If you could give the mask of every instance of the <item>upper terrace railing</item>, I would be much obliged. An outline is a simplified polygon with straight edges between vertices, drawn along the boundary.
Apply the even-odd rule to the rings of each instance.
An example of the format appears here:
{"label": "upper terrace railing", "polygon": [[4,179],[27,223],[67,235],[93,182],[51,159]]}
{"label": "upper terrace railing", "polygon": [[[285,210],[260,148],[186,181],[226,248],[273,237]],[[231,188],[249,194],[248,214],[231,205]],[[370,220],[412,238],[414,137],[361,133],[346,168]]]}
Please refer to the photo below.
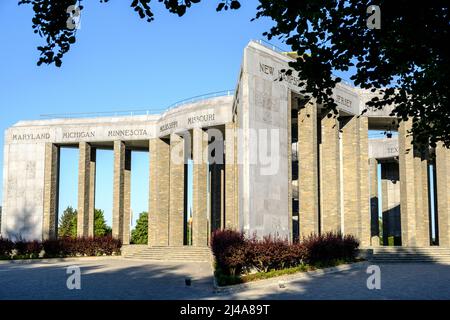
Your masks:
{"label": "upper terrace railing", "polygon": [[285,54],[290,51],[286,50],[285,50],[266,41],[261,39],[256,39],[258,40],[251,40],[258,43],[270,49],[279,53],[283,54],[287,55]]}
{"label": "upper terrace railing", "polygon": [[225,96],[230,96],[234,95],[234,90],[226,90],[199,95],[178,101],[170,105],[166,108],[139,109],[133,110],[106,111],[104,112],[88,112],[72,113],[50,114],[41,114],[40,117],[48,119],[55,118],[75,118],[98,117],[125,116],[147,115],[158,114],[166,112],[170,110],[179,106],[206,100],[213,98]]}
{"label": "upper terrace railing", "polygon": [[224,96],[230,96],[234,95],[234,90],[224,90],[226,91],[221,91],[204,94],[181,100],[170,105],[167,109],[168,110],[183,105],[198,102],[203,100],[207,100],[212,98]]}
{"label": "upper terrace railing", "polygon": [[[258,43],[263,46],[276,52],[284,55],[287,56],[291,53],[294,53],[290,51],[283,49],[268,42],[264,40],[260,39],[251,41]],[[341,79],[341,83],[343,83],[349,86],[354,87],[354,86],[350,81],[346,79],[342,79],[342,77],[340,77]],[[333,75],[333,77],[338,77],[335,75]]]}

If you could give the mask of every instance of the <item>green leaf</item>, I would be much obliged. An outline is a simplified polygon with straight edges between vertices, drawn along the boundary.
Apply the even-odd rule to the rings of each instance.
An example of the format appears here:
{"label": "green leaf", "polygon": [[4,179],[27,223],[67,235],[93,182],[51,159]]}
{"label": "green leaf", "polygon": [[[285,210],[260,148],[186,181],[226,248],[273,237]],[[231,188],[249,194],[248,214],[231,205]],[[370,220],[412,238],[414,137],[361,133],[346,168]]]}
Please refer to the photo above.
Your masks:
{"label": "green leaf", "polygon": [[241,7],[241,3],[240,5],[239,1],[233,0],[230,5],[230,8],[233,9],[239,9]]}
{"label": "green leaf", "polygon": [[217,12],[221,11],[224,7],[225,5],[226,4],[222,2],[220,3],[219,3],[216,9]]}

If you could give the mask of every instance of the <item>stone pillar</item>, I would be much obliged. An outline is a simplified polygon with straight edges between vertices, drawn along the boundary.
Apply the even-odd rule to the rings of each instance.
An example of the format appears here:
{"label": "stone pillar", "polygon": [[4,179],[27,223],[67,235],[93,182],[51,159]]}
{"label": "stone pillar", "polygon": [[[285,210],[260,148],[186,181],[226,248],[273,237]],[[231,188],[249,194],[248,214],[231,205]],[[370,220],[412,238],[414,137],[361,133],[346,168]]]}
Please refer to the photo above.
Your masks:
{"label": "stone pillar", "polygon": [[206,133],[200,128],[193,128],[193,145],[192,143],[193,150],[193,246],[208,246],[208,232],[207,191],[208,164],[207,161],[206,152],[208,144],[208,138]]}
{"label": "stone pillar", "polygon": [[307,103],[305,106],[300,108],[298,115],[298,147],[299,169],[299,231],[300,239],[313,233],[319,234],[319,205],[318,172],[318,155],[317,132],[317,105],[314,103]]}
{"label": "stone pillar", "polygon": [[168,141],[158,138],[150,139],[150,196],[148,230],[148,241],[150,246],[169,246],[169,210],[170,204],[169,200],[170,186],[170,145]]}
{"label": "stone pillar", "polygon": [[417,246],[416,230],[415,195],[415,179],[414,168],[415,170],[414,161],[414,153],[412,143],[412,137],[408,132],[411,128],[411,121],[406,122],[402,121],[399,126],[399,162],[400,178],[401,200],[401,218],[402,240],[402,246]]}
{"label": "stone pillar", "polygon": [[336,232],[341,230],[341,214],[340,209],[341,205],[340,200],[340,167],[339,144],[339,123],[335,117],[334,118],[330,112],[330,117],[323,115],[321,121],[321,152],[320,156],[321,180],[320,184],[321,198],[321,231],[324,232],[332,231]]}
{"label": "stone pillar", "polygon": [[112,233],[113,237],[120,239],[125,244],[129,244],[130,236],[130,187],[131,151],[126,149],[125,143],[122,141],[114,141],[114,170],[113,203],[113,222]]}
{"label": "stone pillar", "polygon": [[59,171],[60,151],[59,147],[51,143],[46,143],[45,148],[45,158],[44,179],[43,210],[44,208],[42,235],[43,240],[52,239],[56,239],[58,234],[58,211]]}
{"label": "stone pillar", "polygon": [[361,241],[361,246],[370,246],[371,240],[371,221],[370,200],[369,177],[369,149],[368,132],[369,130],[367,117],[359,117],[359,135],[360,171],[360,197],[359,199],[360,203],[361,225],[361,233],[360,237]]}
{"label": "stone pillar", "polygon": [[438,219],[439,241],[440,246],[450,248],[450,149],[445,148],[441,143],[436,148],[436,174],[435,176],[437,189],[434,191],[437,195],[437,213]]}
{"label": "stone pillar", "polygon": [[225,221],[225,168],[224,164],[222,164],[220,172],[220,182],[221,180],[220,189],[220,202],[221,214],[220,212],[221,220],[220,225],[222,229],[225,229],[226,228]]}
{"label": "stone pillar", "polygon": [[370,223],[371,215],[369,205],[369,176],[368,153],[368,121],[367,117],[355,116],[347,119],[342,129],[343,175],[343,183],[344,233],[353,235],[359,239],[362,247],[370,245]]}
{"label": "stone pillar", "polygon": [[417,221],[416,228],[417,246],[421,247],[430,245],[430,230],[429,207],[428,177],[428,159],[429,161],[428,147],[424,147],[418,151],[415,147],[414,150],[414,160],[415,182],[415,199],[416,221]]}
{"label": "stone pillar", "polygon": [[371,219],[371,246],[379,246],[380,242],[379,227],[379,207],[378,203],[379,199],[378,194],[378,163],[377,159],[373,158],[369,159],[370,191],[370,197]]}
{"label": "stone pillar", "polygon": [[232,229],[238,229],[237,196],[237,160],[236,162],[237,154],[237,149],[235,129],[235,123],[227,123],[225,126],[225,192],[225,228]]}
{"label": "stone pillar", "polygon": [[420,149],[412,146],[412,136],[408,133],[412,126],[412,120],[400,122],[399,131],[399,155],[400,177],[401,199],[401,214],[402,246],[426,246],[430,245],[429,216],[429,208],[428,201],[429,196],[428,189],[428,154],[427,147]]}
{"label": "stone pillar", "polygon": [[95,186],[96,164],[96,153],[95,148],[92,148],[90,144],[86,142],[79,142],[79,153],[78,196],[77,228],[77,237],[94,237],[94,221],[95,199]]}
{"label": "stone pillar", "polygon": [[169,224],[169,245],[174,246],[182,246],[184,243],[184,230],[185,204],[185,142],[183,137],[173,133],[170,136],[170,197]]}

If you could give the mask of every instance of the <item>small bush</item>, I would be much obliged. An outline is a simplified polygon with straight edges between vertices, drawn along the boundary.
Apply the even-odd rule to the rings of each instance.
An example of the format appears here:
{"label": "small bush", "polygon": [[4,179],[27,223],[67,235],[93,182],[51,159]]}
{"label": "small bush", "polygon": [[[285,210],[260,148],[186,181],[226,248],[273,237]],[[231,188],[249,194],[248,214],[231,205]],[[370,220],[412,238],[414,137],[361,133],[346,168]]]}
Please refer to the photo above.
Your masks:
{"label": "small bush", "polygon": [[270,236],[265,237],[261,240],[257,239],[255,234],[248,242],[249,262],[250,266],[261,272],[267,272],[271,270],[276,270],[291,266],[292,262],[296,259],[292,256],[293,251],[291,251],[287,239],[285,240]]}
{"label": "small bush", "polygon": [[98,242],[98,246],[97,255],[111,255],[115,254],[119,255],[121,252],[121,241],[113,238],[110,236],[105,236],[107,237],[95,238]]}
{"label": "small bush", "polygon": [[0,237],[0,259],[8,259],[11,257],[13,249],[14,249],[14,243],[11,241],[7,239]]}
{"label": "small bush", "polygon": [[17,240],[14,244],[15,254],[19,256],[24,256],[26,255],[27,247],[27,242],[23,240]]}
{"label": "small bush", "polygon": [[321,235],[312,235],[306,238],[302,242],[306,248],[307,254],[306,261],[311,264],[319,263],[329,263],[335,260],[341,259],[348,260],[353,260],[356,256],[359,245],[359,241],[351,235],[342,236],[342,233],[335,233],[329,232]]}
{"label": "small bush", "polygon": [[51,258],[62,257],[62,253],[61,240],[59,239],[55,239],[51,240],[44,240],[42,244],[43,244],[44,253],[44,257],[49,258]]}
{"label": "small bush", "polygon": [[352,260],[356,259],[358,253],[358,249],[360,244],[359,240],[357,239],[352,235],[345,235],[343,239],[344,252],[343,253],[343,258],[347,260]]}
{"label": "small bush", "polygon": [[240,274],[246,266],[246,255],[247,251],[245,238],[243,233],[231,230],[218,230],[213,233],[211,240],[211,248],[216,259],[217,267],[222,270],[223,274],[230,275]]}
{"label": "small bush", "polygon": [[36,240],[25,243],[27,244],[26,245],[26,250],[25,255],[27,258],[31,258],[33,259],[38,258],[42,250],[42,243]]}

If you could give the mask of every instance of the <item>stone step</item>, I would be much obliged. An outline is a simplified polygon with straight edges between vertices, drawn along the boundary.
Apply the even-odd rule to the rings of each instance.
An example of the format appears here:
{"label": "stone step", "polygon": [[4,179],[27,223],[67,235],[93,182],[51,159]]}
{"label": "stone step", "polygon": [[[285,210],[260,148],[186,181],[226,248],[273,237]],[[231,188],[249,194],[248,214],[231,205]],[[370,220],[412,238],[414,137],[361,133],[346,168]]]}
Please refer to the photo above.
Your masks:
{"label": "stone step", "polygon": [[379,257],[371,259],[371,261],[391,260],[431,260],[450,260],[450,258],[442,258],[424,257],[415,257],[411,258],[403,257]]}
{"label": "stone step", "polygon": [[211,256],[207,255],[195,255],[177,254],[161,254],[147,253],[145,254],[139,254],[129,255],[132,257],[177,257],[189,259],[192,258],[208,258]]}
{"label": "stone step", "polygon": [[130,258],[151,260],[182,261],[212,261],[212,256],[211,251],[209,247],[194,247],[188,246],[166,247],[159,246],[157,247],[145,247],[140,250],[137,250],[129,254],[124,255],[125,258]]}
{"label": "stone step", "polygon": [[368,259],[373,262],[390,262],[394,263],[396,262],[400,263],[407,262],[413,263],[414,262],[419,262],[450,263],[450,248],[440,247],[397,247],[378,247],[372,248],[372,255],[369,256]]}
{"label": "stone step", "polygon": [[442,247],[403,247],[391,246],[387,246],[385,247],[373,247],[372,249],[375,251],[450,251],[450,248]]}

